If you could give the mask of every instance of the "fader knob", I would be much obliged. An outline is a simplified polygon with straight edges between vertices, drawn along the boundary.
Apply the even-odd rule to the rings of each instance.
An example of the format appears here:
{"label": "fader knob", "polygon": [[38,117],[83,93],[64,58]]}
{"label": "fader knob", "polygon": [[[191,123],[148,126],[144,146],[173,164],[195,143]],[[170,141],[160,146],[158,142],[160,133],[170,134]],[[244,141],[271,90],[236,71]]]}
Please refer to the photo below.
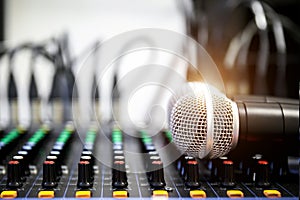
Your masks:
{"label": "fader knob", "polygon": [[46,157],[46,160],[49,161],[53,161],[55,164],[56,174],[58,180],[60,175],[61,176],[62,175],[62,171],[61,164],[58,159],[58,157],[53,155],[50,155]]}
{"label": "fader knob", "polygon": [[256,184],[261,187],[265,187],[270,185],[269,180],[269,173],[268,175],[269,171],[268,168],[269,166],[267,161],[263,160],[259,160],[257,163],[257,169],[256,180]]}
{"label": "fader knob", "polygon": [[154,170],[150,172],[150,173],[149,181],[152,188],[158,189],[163,188],[166,184],[164,178],[163,164],[162,161],[158,160],[159,161],[154,161],[151,163],[152,167],[150,168],[154,169]]}
{"label": "fader knob", "polygon": [[91,170],[90,163],[87,161],[80,161],[78,164],[78,180],[77,184],[78,188],[80,188],[85,189],[83,188],[88,188],[92,187],[93,184],[91,178]]}
{"label": "fader knob", "polygon": [[19,161],[11,160],[13,161],[9,161],[7,167],[7,187],[10,188],[18,188],[22,186],[21,177],[20,170],[21,172],[20,167],[21,167]]}
{"label": "fader knob", "polygon": [[[23,156],[22,156],[16,155],[18,156],[13,156],[13,160],[16,161],[18,161],[20,166],[19,168],[20,172],[21,180],[24,181],[26,180],[26,175],[29,175],[29,167],[28,164],[26,164]],[[28,172],[25,171],[27,171],[28,169]]]}
{"label": "fader knob", "polygon": [[113,178],[112,181],[112,186],[116,188],[126,188],[128,185],[126,172],[125,163],[123,160],[117,160],[115,161],[114,162],[114,167],[112,173]]}
{"label": "fader knob", "polygon": [[27,163],[29,163],[28,160],[29,159],[28,152],[26,151],[18,151],[18,155],[16,156],[22,156],[23,158],[21,162],[20,163],[25,176],[29,176],[30,174],[29,164]]}
{"label": "fader knob", "polygon": [[226,187],[231,187],[235,185],[234,178],[234,170],[233,161],[229,160],[224,160],[222,164],[223,170],[222,185]]}
{"label": "fader knob", "polygon": [[189,160],[186,164],[185,184],[188,188],[199,188],[200,186],[199,177],[199,173],[198,162],[195,160]]}
{"label": "fader knob", "polygon": [[81,156],[80,159],[80,161],[88,161],[89,163],[90,170],[91,174],[91,181],[95,180],[94,179],[94,170],[92,162],[93,164],[93,158],[90,156]]}
{"label": "fader knob", "polygon": [[42,186],[45,188],[53,188],[57,186],[57,182],[56,169],[55,162],[53,161],[44,161],[43,166],[43,177]]}

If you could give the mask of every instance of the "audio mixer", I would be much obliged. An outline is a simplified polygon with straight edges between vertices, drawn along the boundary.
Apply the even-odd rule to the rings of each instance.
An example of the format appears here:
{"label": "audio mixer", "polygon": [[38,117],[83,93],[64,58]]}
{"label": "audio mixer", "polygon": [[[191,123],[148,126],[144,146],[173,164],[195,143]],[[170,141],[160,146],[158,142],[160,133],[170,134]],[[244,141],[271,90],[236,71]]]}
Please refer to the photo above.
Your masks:
{"label": "audio mixer", "polygon": [[206,159],[201,159],[186,155],[181,155],[173,143],[171,133],[167,130],[153,136],[142,130],[137,133],[125,133],[119,127],[109,124],[100,128],[92,125],[85,130],[77,130],[71,121],[65,124],[52,127],[46,124],[26,130],[17,127],[1,132],[0,149],[1,162],[0,181],[0,188],[1,198],[134,198],[248,198],[252,199],[267,198],[298,199],[299,193],[299,175],[288,170],[288,164],[263,155],[257,154],[241,159],[232,154],[212,160]]}

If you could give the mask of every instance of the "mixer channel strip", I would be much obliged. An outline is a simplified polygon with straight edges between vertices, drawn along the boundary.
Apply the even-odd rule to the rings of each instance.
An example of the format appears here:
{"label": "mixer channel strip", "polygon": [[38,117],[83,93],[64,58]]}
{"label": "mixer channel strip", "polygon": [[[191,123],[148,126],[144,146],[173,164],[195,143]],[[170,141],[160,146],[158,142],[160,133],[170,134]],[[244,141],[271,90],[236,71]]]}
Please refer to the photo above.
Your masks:
{"label": "mixer channel strip", "polygon": [[28,195],[28,197],[49,198],[53,198],[57,196],[63,196],[63,192],[65,189],[68,178],[68,168],[64,164],[64,160],[67,148],[70,143],[73,136],[75,130],[72,123],[67,123],[64,128],[59,135],[46,158],[43,162],[42,169],[38,175],[36,181],[35,179],[35,184]]}
{"label": "mixer channel strip", "polygon": [[[38,151],[42,144],[49,134],[50,130],[49,126],[45,124],[32,135],[16,154],[11,157],[13,158],[9,160],[7,164],[7,168],[6,172],[7,176],[2,180],[1,187],[1,198],[6,197],[8,198],[13,197],[24,196],[24,188],[29,188],[29,184],[33,181],[35,176],[37,172],[37,169],[35,165],[30,165],[32,161],[36,156]],[[16,129],[8,134],[15,136],[6,137],[7,141],[9,137],[11,139],[19,137],[15,134],[23,134]],[[2,183],[6,183],[5,186],[2,186]]]}
{"label": "mixer channel strip", "polygon": [[69,185],[67,189],[66,196],[70,198],[92,198],[95,194],[98,195],[98,190],[96,190],[99,184],[98,180],[99,178],[98,174],[99,172],[98,167],[95,162],[95,158],[93,154],[95,149],[95,143],[97,136],[97,129],[92,125],[87,132],[84,141],[82,150],[79,157],[79,162],[77,162],[77,169],[74,169],[73,173],[71,172],[68,185]]}
{"label": "mixer channel strip", "polygon": [[163,163],[153,143],[152,138],[148,136],[148,134],[144,131],[140,132],[141,136],[142,146],[143,151],[146,155],[145,156],[145,168],[149,184],[151,188],[152,192],[152,197],[161,197],[165,198],[169,197],[169,193],[170,191],[168,187],[166,187],[166,183],[164,175],[164,168]]}
{"label": "mixer channel strip", "polygon": [[[184,192],[185,190],[186,196],[186,197],[197,198],[206,198],[206,193],[209,187],[203,187],[200,181],[199,164],[199,159],[195,159],[197,158],[191,156],[183,155],[174,162],[174,166],[177,170],[183,182]],[[164,133],[165,139],[167,143],[171,143],[172,141],[172,135],[170,131],[164,131]]]}
{"label": "mixer channel strip", "polygon": [[112,168],[112,189],[113,187],[112,197],[117,198],[125,198],[129,197],[128,186],[128,181],[126,167],[127,169],[126,164],[124,152],[123,137],[122,132],[118,128],[114,128],[112,132],[113,153],[113,158],[112,163],[113,161]]}

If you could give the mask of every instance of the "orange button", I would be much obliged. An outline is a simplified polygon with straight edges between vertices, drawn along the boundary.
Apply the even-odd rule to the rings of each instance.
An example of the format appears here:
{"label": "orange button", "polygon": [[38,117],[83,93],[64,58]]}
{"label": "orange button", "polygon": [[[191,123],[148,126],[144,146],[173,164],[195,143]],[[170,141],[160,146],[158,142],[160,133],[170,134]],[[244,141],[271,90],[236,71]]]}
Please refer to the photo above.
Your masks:
{"label": "orange button", "polygon": [[155,197],[164,198],[168,198],[168,192],[165,190],[154,190],[153,193],[153,195],[151,196]]}
{"label": "orange button", "polygon": [[7,190],[9,191],[2,191],[0,196],[2,197],[0,198],[16,198],[17,196],[17,191],[11,190]]}
{"label": "orange button", "polygon": [[264,190],[263,192],[266,197],[269,198],[280,198],[281,197],[281,193],[277,190]]}
{"label": "orange button", "polygon": [[243,192],[239,190],[227,190],[227,196],[231,198],[243,198],[244,196]]}
{"label": "orange button", "polygon": [[55,197],[54,192],[55,191],[48,191],[44,190],[46,191],[40,191],[38,194],[38,198],[54,198]]}
{"label": "orange button", "polygon": [[124,190],[121,190],[117,191],[113,191],[113,197],[116,198],[127,198],[128,196],[128,192]]}
{"label": "orange button", "polygon": [[91,196],[91,191],[76,191],[75,196],[77,198],[90,198]]}
{"label": "orange button", "polygon": [[190,193],[190,197],[193,198],[206,198],[206,194],[205,191],[201,190],[191,190]]}

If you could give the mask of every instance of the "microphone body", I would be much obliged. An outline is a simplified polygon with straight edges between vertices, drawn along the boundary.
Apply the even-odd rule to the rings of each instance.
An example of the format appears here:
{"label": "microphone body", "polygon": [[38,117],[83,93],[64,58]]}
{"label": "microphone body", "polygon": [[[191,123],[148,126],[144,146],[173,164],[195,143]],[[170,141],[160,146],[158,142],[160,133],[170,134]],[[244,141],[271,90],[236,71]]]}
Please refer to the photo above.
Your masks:
{"label": "microphone body", "polygon": [[269,142],[273,143],[277,141],[289,145],[288,141],[292,141],[293,144],[299,142],[299,102],[296,100],[268,97],[246,96],[235,97],[233,102],[215,88],[209,85],[202,83],[194,82],[187,85],[189,86],[182,90],[178,99],[174,99],[170,101],[169,110],[169,124],[175,144],[181,151],[193,156],[201,158],[207,157],[210,158],[216,158],[224,155],[236,147],[238,140],[246,142],[258,141]]}
{"label": "microphone body", "polygon": [[236,103],[238,108],[239,120],[239,136],[240,140],[253,141],[265,140],[267,141],[274,142],[296,136],[299,131],[299,102],[296,100],[280,98],[269,97],[253,96],[241,96],[239,97],[234,97],[233,99]]}

